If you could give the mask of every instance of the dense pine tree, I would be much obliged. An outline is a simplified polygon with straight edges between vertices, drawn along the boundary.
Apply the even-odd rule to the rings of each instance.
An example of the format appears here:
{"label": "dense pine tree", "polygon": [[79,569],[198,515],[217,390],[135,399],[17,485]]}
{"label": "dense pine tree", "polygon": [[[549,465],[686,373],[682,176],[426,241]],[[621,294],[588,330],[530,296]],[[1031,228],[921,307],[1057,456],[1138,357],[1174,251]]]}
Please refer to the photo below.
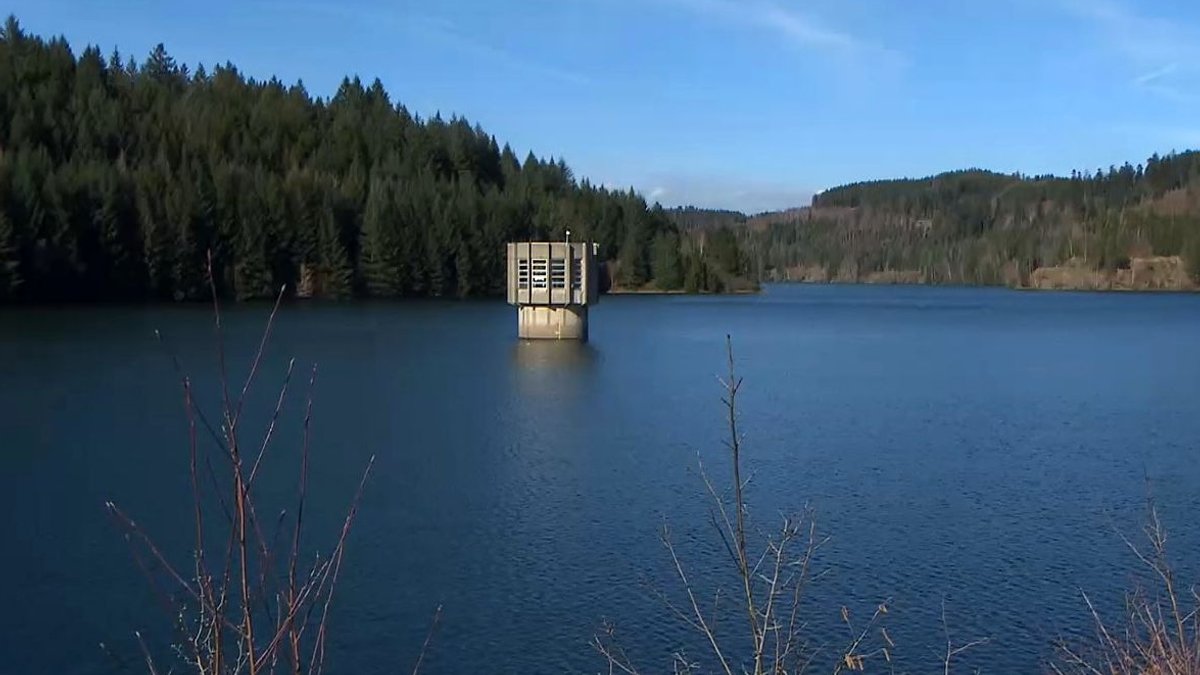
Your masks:
{"label": "dense pine tree", "polygon": [[624,283],[638,287],[664,275],[658,286],[677,287],[684,281],[678,250],[651,252],[655,246],[684,245],[670,219],[631,191],[613,191],[578,180],[562,158],[517,157],[513,150],[459,117],[422,120],[391,100],[381,83],[346,78],[331,99],[313,98],[302,85],[249,79],[230,64],[188,69],[159,44],[141,65],[115,51],[107,58],[94,46],[75,56],[65,41],[28,36],[11,17],[0,31],[0,300],[203,299],[209,294],[206,269],[211,254],[214,282],[223,297],[268,298],[282,288],[329,297],[499,294],[504,289],[503,243],[512,240],[565,237],[596,240],[605,260],[628,262]]}
{"label": "dense pine tree", "polygon": [[335,208],[328,198],[319,214],[319,230],[315,253],[311,257],[315,273],[322,282],[322,287],[318,290],[318,294],[333,298],[349,297],[353,290],[353,273],[348,256],[342,242]]}
{"label": "dense pine tree", "polygon": [[679,237],[670,233],[661,233],[655,238],[653,248],[653,272],[656,285],[663,290],[672,290],[681,289],[684,284],[684,276],[683,263],[681,259]]}
{"label": "dense pine tree", "polygon": [[17,296],[21,283],[19,272],[19,262],[14,244],[14,233],[10,222],[4,213],[0,211],[0,299],[9,299]]}

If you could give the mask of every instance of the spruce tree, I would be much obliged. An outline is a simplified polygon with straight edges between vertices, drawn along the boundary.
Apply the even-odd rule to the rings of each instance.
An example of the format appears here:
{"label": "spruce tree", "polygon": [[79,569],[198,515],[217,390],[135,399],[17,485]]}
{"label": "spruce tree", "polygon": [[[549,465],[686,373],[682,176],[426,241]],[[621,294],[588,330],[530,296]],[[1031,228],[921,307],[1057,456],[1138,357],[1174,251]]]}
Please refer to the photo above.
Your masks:
{"label": "spruce tree", "polygon": [[243,300],[269,298],[278,290],[272,286],[271,272],[266,257],[266,237],[260,220],[250,220],[243,225],[239,232],[238,239],[235,243],[234,286],[236,297]]}
{"label": "spruce tree", "polygon": [[173,298],[174,250],[179,243],[165,222],[164,209],[158,205],[158,199],[144,190],[139,193],[138,208],[142,238],[142,247],[145,257],[148,290],[152,298],[164,300]]}
{"label": "spruce tree", "polygon": [[267,222],[270,217],[269,206],[262,201],[263,191],[258,183],[259,177],[251,175],[242,197],[238,217],[238,232],[233,248],[233,274],[236,297],[240,299],[259,299],[272,297],[279,290],[273,285],[268,248]]}
{"label": "spruce tree", "polygon": [[405,288],[402,280],[397,258],[398,242],[395,236],[395,191],[388,181],[377,179],[371,183],[364,210],[361,248],[363,269],[368,293],[376,297],[397,297],[403,294]]}
{"label": "spruce tree", "polygon": [[331,202],[327,201],[321,212],[317,255],[319,280],[322,296],[338,299],[350,296],[353,291],[351,266],[342,243],[334,209]]}
{"label": "spruce tree", "polygon": [[[535,237],[561,238],[567,228],[599,242],[604,258],[624,253],[645,281],[659,263],[649,250],[660,234],[677,242],[675,225],[650,213],[641,197],[580,182],[562,158],[540,159],[531,152],[522,163],[511,149],[462,117],[421,120],[391,101],[381,83],[347,79],[331,101],[312,99],[302,85],[246,78],[233,64],[190,72],[160,45],[142,60],[85,46],[75,57],[65,41],[25,35],[11,18],[0,41],[0,126],[6,170],[0,202],[15,250],[21,297],[33,300],[100,297],[206,299],[205,268],[210,251],[217,293],[249,298],[274,295],[281,283],[295,284],[301,265],[322,269],[328,294],[500,294],[504,288],[503,243]],[[1155,174],[1176,183],[1185,172],[1155,164]],[[639,223],[636,236],[628,237],[631,223]]]}
{"label": "spruce tree", "polygon": [[454,262],[457,285],[456,293],[460,297],[469,297],[474,293],[476,284],[474,276],[475,272],[472,252],[466,240],[460,240],[457,245]]}
{"label": "spruce tree", "polygon": [[650,280],[650,273],[647,260],[647,251],[644,247],[643,241],[645,237],[645,233],[639,220],[634,220],[629,226],[618,260],[619,283],[626,288],[638,289]]}
{"label": "spruce tree", "polygon": [[673,290],[680,289],[683,285],[684,278],[678,238],[670,234],[661,233],[655,237],[653,252],[653,272],[655,285],[661,290]]}
{"label": "spruce tree", "polygon": [[0,300],[12,300],[17,298],[22,281],[19,266],[19,252],[14,229],[11,222],[3,210],[0,210]]}

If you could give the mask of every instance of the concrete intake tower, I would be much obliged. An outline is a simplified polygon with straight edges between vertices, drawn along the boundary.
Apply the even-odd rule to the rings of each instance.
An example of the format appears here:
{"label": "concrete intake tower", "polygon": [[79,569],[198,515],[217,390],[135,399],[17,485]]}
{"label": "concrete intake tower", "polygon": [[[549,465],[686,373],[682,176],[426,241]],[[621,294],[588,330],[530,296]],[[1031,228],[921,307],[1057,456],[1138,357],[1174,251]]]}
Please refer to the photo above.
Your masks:
{"label": "concrete intake tower", "polygon": [[569,231],[567,242],[520,242],[507,244],[507,301],[518,308],[518,336],[522,339],[549,339],[586,341],[588,337],[588,307],[599,300],[599,278],[596,260],[596,245],[589,242],[569,242]]}

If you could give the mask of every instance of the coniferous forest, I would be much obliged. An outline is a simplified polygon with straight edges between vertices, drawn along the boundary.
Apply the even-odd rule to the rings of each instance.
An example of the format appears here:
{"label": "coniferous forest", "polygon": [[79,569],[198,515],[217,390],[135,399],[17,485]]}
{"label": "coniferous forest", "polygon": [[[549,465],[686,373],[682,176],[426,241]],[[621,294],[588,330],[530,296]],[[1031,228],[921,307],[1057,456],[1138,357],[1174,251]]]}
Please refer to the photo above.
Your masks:
{"label": "coniferous forest", "polygon": [[[321,297],[461,297],[502,293],[505,241],[573,236],[598,242],[610,283],[620,288],[708,292],[753,288],[746,278],[1033,285],[1040,267],[1114,275],[1152,257],[1175,256],[1191,281],[1164,280],[1165,287],[1200,286],[1200,156],[1189,151],[1065,177],[956,171],[925,178],[856,183],[822,192],[806,208],[749,216],[732,211],[650,206],[635,190],[613,190],[576,177],[564,160],[517,153],[462,117],[423,119],[392,100],[380,82],[347,78],[329,99],[311,95],[302,84],[249,78],[230,63],[210,70],[178,64],[161,45],[141,61],[89,46],[76,56],[65,40],[28,36],[11,16],[0,31],[0,302],[120,300],[194,300],[208,298],[208,259],[219,295],[242,299],[273,297],[279,290]],[[1086,276],[1062,283],[1084,287],[1099,283]]]}
{"label": "coniferous forest", "polygon": [[761,277],[811,281],[871,281],[1091,288],[1195,288],[1200,282],[1200,152],[1184,152],[1150,156],[1143,164],[1074,172],[1069,177],[1013,175],[979,170],[955,171],[926,178],[863,182],[830,189],[815,196],[810,207],[754,216],[738,229],[740,242],[754,269]]}
{"label": "coniferous forest", "polygon": [[563,160],[518,155],[480,128],[459,117],[422,119],[391,99],[378,79],[368,86],[348,77],[328,100],[311,95],[303,86],[246,77],[233,64],[192,70],[176,62],[161,45],[142,62],[90,46],[77,55],[63,38],[44,39],[24,33],[11,16],[0,33],[0,301],[193,300],[209,297],[207,262],[210,256],[218,294],[241,299],[271,297],[281,289],[322,297],[477,296],[503,292],[505,241],[563,237],[596,240],[615,284],[628,288],[719,290],[724,274],[708,265],[700,249],[689,245],[666,214],[633,191],[612,190],[577,179]]}

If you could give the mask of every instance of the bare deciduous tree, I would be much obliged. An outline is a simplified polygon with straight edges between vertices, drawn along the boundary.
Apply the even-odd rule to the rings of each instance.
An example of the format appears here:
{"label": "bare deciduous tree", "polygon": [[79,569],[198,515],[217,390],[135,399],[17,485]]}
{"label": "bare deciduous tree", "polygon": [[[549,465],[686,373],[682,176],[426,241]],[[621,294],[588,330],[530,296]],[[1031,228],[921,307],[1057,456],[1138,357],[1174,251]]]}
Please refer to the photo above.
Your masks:
{"label": "bare deciduous tree", "polygon": [[[783,516],[777,530],[766,534],[751,528],[746,499],[747,479],[743,477],[743,446],[738,424],[737,398],[743,382],[736,372],[732,343],[727,335],[728,375],[721,379],[729,436],[725,443],[731,467],[730,490],[719,491],[701,462],[700,473],[712,502],[711,523],[726,552],[736,580],[736,587],[729,595],[732,606],[722,607],[724,592],[718,588],[710,607],[702,600],[672,538],[670,527],[664,523],[660,536],[680,588],[682,601],[674,601],[666,592],[659,595],[672,615],[700,636],[707,647],[707,657],[701,661],[677,652],[672,659],[673,673],[696,673],[708,667],[724,674],[749,673],[756,675],[783,675],[806,672],[820,651],[805,642],[806,621],[801,611],[805,592],[813,576],[814,555],[828,539],[818,534],[811,509],[806,508],[799,517]],[[893,644],[881,624],[888,611],[888,601],[879,604],[865,623],[856,627],[847,608],[842,608],[841,618],[849,633],[848,642],[838,653],[833,672],[861,671],[872,658],[890,662]],[[614,626],[607,622],[591,642],[606,662],[609,672],[636,675],[639,671],[617,640]],[[730,632],[718,629],[718,618],[723,612],[741,615],[741,628]]]}

